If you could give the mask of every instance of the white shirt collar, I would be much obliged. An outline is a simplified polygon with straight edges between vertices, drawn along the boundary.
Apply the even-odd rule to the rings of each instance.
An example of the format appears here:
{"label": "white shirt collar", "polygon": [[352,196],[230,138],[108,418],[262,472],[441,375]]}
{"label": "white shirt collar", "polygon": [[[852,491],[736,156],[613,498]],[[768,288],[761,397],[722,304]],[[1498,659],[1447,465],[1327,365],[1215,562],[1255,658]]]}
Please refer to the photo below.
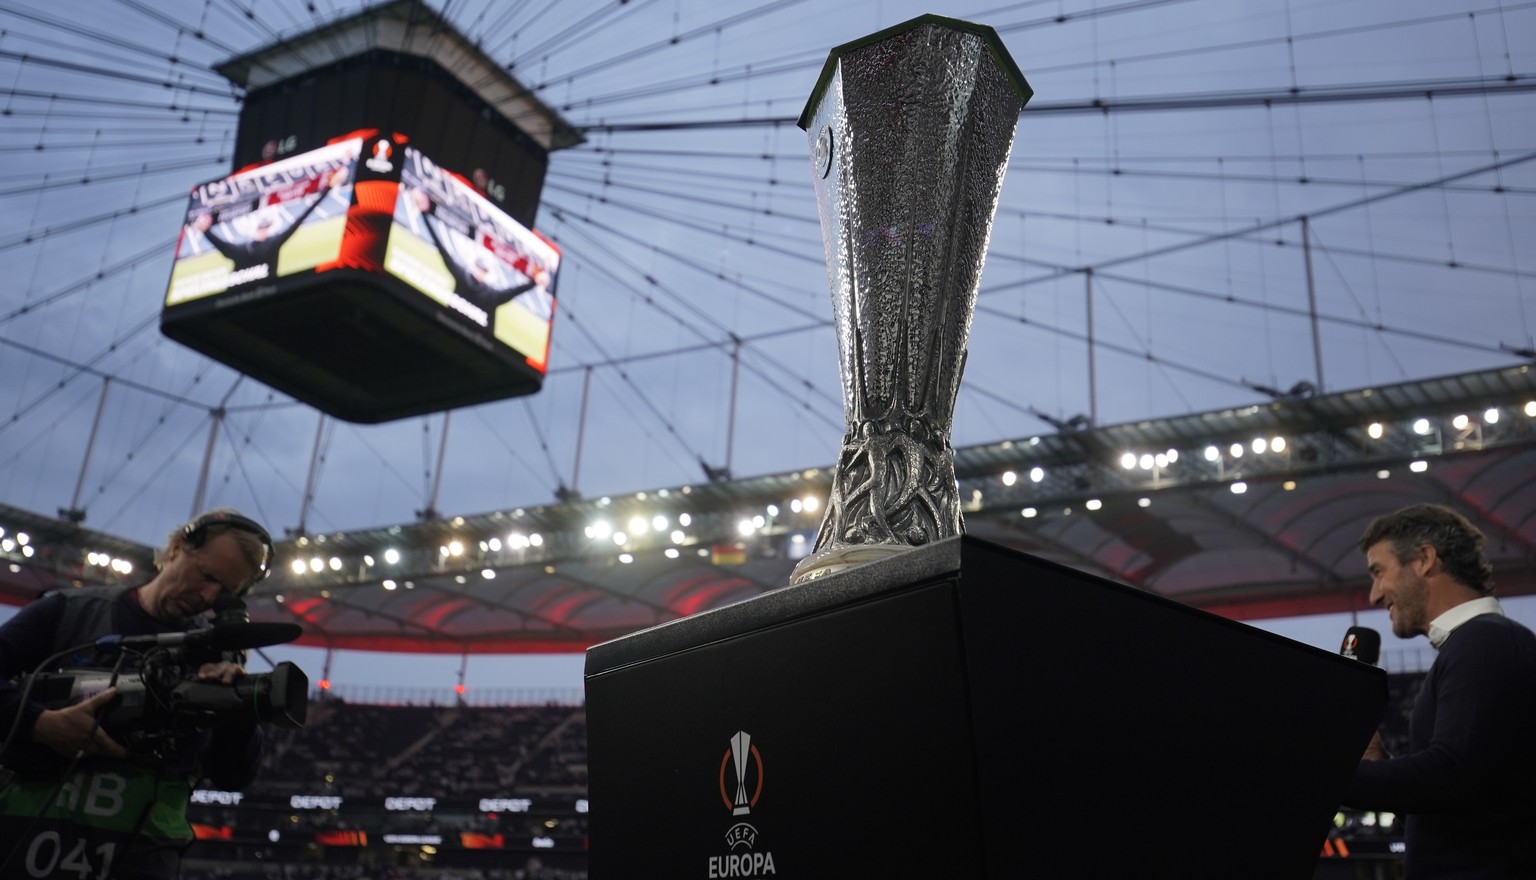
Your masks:
{"label": "white shirt collar", "polygon": [[1447,610],[1429,623],[1428,634],[1432,647],[1438,649],[1454,630],[1473,618],[1485,614],[1493,614],[1504,615],[1501,605],[1494,596],[1484,596],[1461,603]]}

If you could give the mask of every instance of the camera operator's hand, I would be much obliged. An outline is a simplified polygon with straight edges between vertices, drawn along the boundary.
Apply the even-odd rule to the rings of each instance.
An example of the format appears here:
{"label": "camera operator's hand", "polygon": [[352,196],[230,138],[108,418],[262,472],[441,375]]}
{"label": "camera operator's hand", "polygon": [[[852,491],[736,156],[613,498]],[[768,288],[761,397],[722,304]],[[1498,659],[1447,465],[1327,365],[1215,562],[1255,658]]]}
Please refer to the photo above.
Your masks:
{"label": "camera operator's hand", "polygon": [[[39,716],[32,730],[32,739],[63,755],[71,757],[83,749],[86,755],[102,755],[118,758],[127,757],[127,751],[98,726],[94,715],[116,696],[116,688],[109,688],[86,700],[62,709],[44,710]],[[86,742],[87,734],[91,735],[90,741]]]}
{"label": "camera operator's hand", "polygon": [[226,661],[203,664],[197,671],[197,680],[206,682],[217,681],[227,685],[231,684],[238,678],[243,677],[247,674],[241,665]]}

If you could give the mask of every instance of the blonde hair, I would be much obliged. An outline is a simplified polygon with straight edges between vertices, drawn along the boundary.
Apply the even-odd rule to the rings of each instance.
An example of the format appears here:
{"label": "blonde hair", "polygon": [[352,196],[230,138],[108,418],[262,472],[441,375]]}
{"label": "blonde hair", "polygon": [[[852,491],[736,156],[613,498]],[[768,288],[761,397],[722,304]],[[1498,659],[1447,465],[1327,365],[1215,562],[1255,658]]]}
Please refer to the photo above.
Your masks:
{"label": "blonde hair", "polygon": [[[259,535],[247,529],[218,521],[219,517],[238,517],[243,520],[250,520],[234,507],[222,507],[206,511],[171,531],[164,546],[156,551],[154,560],[157,570],[162,568],[174,550],[180,549],[184,552],[206,545],[209,538],[221,534],[230,534],[235,540],[243,557],[250,565],[254,573],[249,583],[242,586],[238,592],[243,593],[259,579],[272,561],[269,557],[270,545]],[[198,545],[188,545],[187,540],[192,531],[200,531],[203,537]],[[204,523],[199,530],[198,523]]]}

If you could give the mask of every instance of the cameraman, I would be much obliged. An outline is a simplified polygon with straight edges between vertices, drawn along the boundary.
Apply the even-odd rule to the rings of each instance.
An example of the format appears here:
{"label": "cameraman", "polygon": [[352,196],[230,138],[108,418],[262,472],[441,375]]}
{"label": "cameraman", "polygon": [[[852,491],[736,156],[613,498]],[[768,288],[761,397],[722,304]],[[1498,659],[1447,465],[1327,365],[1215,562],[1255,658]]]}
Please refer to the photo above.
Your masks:
{"label": "cameraman", "polygon": [[[192,631],[210,626],[206,614],[221,596],[240,597],[268,570],[271,540],[260,526],[229,508],[201,515],[173,532],[156,559],[157,575],[138,587],[97,587],[51,592],[22,610],[0,629],[0,737],[19,719],[19,727],[0,763],[17,775],[0,792],[0,877],[173,878],[179,874],[181,853],[193,838],[185,813],[192,787],[206,777],[216,789],[237,790],[253,781],[260,757],[261,738],[254,724],[231,722],[176,737],[160,758],[133,754],[100,725],[96,716],[117,694],[113,687],[71,706],[51,709],[21,699],[26,677],[51,654],[110,635],[139,636]],[[52,663],[43,672],[69,667],[112,668],[119,663],[118,649],[89,647]],[[198,665],[198,680],[231,684],[246,671],[227,657]],[[122,659],[119,680],[136,667],[132,656]]]}

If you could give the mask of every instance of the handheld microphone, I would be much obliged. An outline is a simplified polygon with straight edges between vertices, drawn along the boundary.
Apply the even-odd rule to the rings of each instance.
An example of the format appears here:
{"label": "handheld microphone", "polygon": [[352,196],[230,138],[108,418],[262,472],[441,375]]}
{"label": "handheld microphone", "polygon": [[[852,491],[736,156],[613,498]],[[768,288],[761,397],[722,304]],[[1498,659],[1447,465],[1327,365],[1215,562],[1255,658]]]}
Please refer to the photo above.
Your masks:
{"label": "handheld microphone", "polygon": [[137,636],[108,635],[96,640],[95,647],[102,649],[121,647],[173,647],[187,645],[203,646],[218,651],[251,649],[286,643],[298,638],[303,632],[298,624],[284,623],[227,623],[191,631]]}
{"label": "handheld microphone", "polygon": [[1381,637],[1379,632],[1368,627],[1352,626],[1346,632],[1340,650],[1342,656],[1374,666],[1378,664],[1381,646]]}

